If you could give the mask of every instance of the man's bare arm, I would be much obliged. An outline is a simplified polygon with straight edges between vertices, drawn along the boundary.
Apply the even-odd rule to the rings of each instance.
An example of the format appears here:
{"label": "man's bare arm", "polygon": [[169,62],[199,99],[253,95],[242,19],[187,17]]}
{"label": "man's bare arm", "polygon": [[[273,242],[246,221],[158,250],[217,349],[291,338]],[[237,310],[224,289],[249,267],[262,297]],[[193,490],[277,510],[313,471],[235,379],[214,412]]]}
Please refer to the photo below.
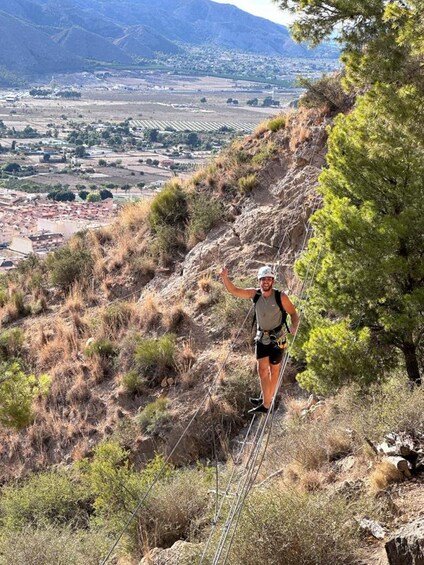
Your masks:
{"label": "man's bare arm", "polygon": [[234,296],[241,298],[250,299],[254,297],[256,293],[256,289],[252,288],[242,288],[235,286],[229,278],[228,273],[228,269],[225,265],[221,270],[219,274],[221,277],[226,290]]}
{"label": "man's bare arm", "polygon": [[283,307],[290,316],[291,323],[290,328],[290,334],[295,335],[297,331],[299,323],[299,315],[298,315],[295,307],[286,294],[282,293],[281,295]]}

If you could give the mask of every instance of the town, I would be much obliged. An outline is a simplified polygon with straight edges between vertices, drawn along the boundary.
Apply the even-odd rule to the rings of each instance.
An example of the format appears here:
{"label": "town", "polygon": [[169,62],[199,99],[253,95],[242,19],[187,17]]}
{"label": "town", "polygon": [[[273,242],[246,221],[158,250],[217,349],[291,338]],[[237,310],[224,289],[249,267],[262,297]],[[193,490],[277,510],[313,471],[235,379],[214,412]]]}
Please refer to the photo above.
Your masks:
{"label": "town", "polygon": [[[82,229],[98,227],[112,222],[125,202],[153,196],[173,176],[186,177],[205,164],[236,138],[251,132],[264,120],[294,104],[302,91],[294,82],[303,67],[306,77],[335,65],[334,59],[325,59],[319,64],[314,60],[288,60],[283,63],[268,58],[218,53],[209,57],[209,71],[214,75],[234,73],[235,62],[243,76],[250,60],[250,74],[261,80],[268,78],[275,83],[264,84],[253,79],[179,75],[166,70],[107,70],[52,77],[48,84],[36,84],[27,89],[11,89],[0,92],[0,272],[15,268],[20,261],[32,253],[42,256],[62,245],[73,234]],[[182,68],[184,60],[169,57],[160,64]],[[196,53],[196,66],[207,60],[205,53]]]}

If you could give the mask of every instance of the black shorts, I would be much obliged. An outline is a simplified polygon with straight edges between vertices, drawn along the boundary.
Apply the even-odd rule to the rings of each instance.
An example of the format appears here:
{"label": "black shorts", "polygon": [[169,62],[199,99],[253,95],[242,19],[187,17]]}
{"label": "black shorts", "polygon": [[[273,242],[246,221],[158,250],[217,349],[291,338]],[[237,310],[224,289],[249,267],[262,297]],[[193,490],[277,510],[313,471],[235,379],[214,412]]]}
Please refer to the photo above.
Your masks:
{"label": "black shorts", "polygon": [[271,365],[275,365],[281,363],[283,355],[283,350],[280,348],[275,346],[271,343],[267,345],[262,344],[259,340],[256,343],[255,351],[256,355],[256,359],[260,359],[262,358],[269,357]]}

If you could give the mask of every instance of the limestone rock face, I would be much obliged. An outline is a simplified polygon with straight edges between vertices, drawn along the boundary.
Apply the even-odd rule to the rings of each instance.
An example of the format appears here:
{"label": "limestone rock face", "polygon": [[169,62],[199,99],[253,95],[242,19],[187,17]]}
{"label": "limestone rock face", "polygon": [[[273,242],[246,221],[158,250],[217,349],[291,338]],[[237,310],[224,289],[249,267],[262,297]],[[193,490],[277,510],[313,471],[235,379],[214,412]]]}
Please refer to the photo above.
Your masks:
{"label": "limestone rock face", "polygon": [[387,542],[385,546],[388,559],[390,565],[424,565],[424,516],[400,528],[391,539]]}
{"label": "limestone rock face", "polygon": [[171,547],[166,549],[156,548],[150,551],[148,556],[144,557],[141,561],[139,565],[188,565],[197,562],[201,551],[200,544],[191,543],[179,540]]}

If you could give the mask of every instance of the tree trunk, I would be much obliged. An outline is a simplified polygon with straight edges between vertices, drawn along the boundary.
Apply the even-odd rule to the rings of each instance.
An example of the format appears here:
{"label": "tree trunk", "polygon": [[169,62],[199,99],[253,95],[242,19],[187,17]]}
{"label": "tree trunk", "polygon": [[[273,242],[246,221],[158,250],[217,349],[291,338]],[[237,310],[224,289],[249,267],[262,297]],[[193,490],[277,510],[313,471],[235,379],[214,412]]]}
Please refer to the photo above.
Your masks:
{"label": "tree trunk", "polygon": [[417,357],[416,350],[416,346],[412,343],[403,343],[402,350],[404,355],[406,366],[406,368],[409,379],[417,385],[421,385],[421,379]]}

